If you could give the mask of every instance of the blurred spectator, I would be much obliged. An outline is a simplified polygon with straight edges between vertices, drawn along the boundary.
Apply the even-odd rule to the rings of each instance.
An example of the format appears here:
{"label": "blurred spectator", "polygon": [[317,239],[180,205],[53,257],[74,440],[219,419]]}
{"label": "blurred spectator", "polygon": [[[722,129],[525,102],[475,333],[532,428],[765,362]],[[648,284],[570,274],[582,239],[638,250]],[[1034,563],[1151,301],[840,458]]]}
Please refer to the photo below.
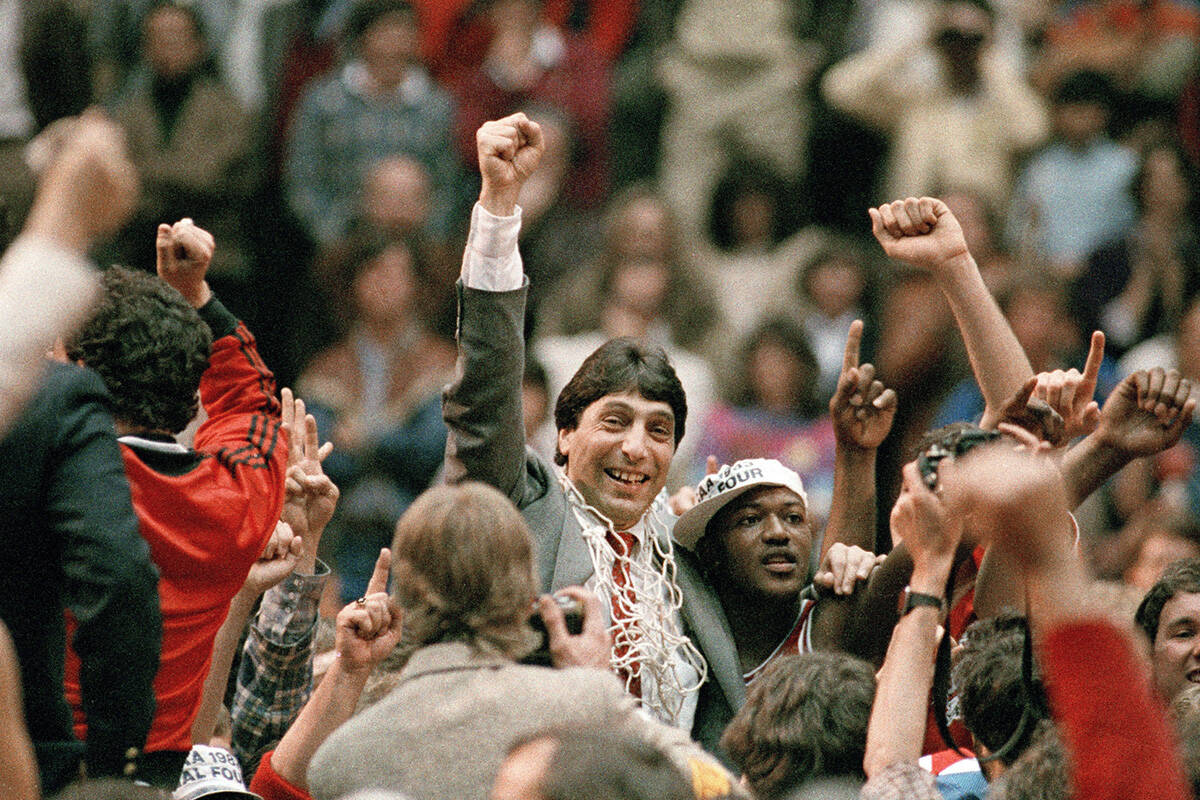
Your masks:
{"label": "blurred spectator", "polygon": [[828,103],[888,134],[892,141],[884,195],[894,197],[929,194],[941,187],[952,186],[973,190],[997,208],[1006,206],[1016,157],[1039,143],[1048,131],[1045,111],[1039,98],[1011,63],[992,46],[995,13],[987,0],[946,0],[940,4],[925,41],[890,49],[869,49],[833,66],[825,75],[821,85]]}
{"label": "blurred spectator", "polygon": [[1097,567],[1108,572],[1117,571],[1124,583],[1137,591],[1139,598],[1150,590],[1170,564],[1185,559],[1200,558],[1200,524],[1194,516],[1184,511],[1170,509],[1165,503],[1151,501],[1125,527],[1114,542],[1117,546],[1108,549],[1113,559],[1097,563]]}
{"label": "blurred spectator", "polygon": [[[155,6],[164,4],[159,0],[111,0],[90,5],[88,38],[93,57],[95,72],[95,86],[99,99],[114,99],[129,89],[149,82],[151,76],[141,57],[144,35],[143,22]],[[199,0],[195,2],[179,2],[173,4],[189,8],[203,34],[206,43],[220,45],[225,39],[228,29],[232,0]]]}
{"label": "blurred spectator", "polygon": [[521,191],[522,225],[520,240],[521,253],[530,282],[530,302],[534,321],[541,302],[563,277],[577,269],[582,255],[596,252],[602,245],[603,220],[593,211],[582,211],[570,201],[573,155],[579,147],[574,128],[567,114],[558,108],[536,104],[523,109],[527,116],[541,126],[545,149],[537,171],[528,180]]}
{"label": "blurred spectator", "polygon": [[92,101],[91,66],[86,41],[86,19],[77,5],[69,0],[26,0],[20,4],[24,16],[15,26],[21,37],[21,58],[28,101],[37,129],[43,129],[57,118],[79,115]]}
{"label": "blurred spectator", "polygon": [[[1190,300],[1200,292],[1200,240],[1194,223],[1198,183],[1183,154],[1173,144],[1161,143],[1144,151],[1131,187],[1138,217],[1125,236],[1096,250],[1088,257],[1086,266],[1073,287],[1073,306],[1086,326],[1103,329],[1116,356],[1148,338],[1176,330]],[[1100,216],[1093,205],[1087,216]]]}
{"label": "blurred spectator", "polygon": [[1055,90],[1052,114],[1055,140],[1030,160],[1019,179],[1010,211],[1008,235],[1014,251],[1047,260],[1057,274],[1071,278],[1080,272],[1088,253],[1125,233],[1133,222],[1134,208],[1128,192],[1137,167],[1135,153],[1110,139],[1107,129],[1115,98],[1112,85],[1105,76],[1092,72],[1079,72],[1066,77]]}
{"label": "blurred spectator", "polygon": [[707,456],[716,456],[718,464],[731,464],[745,458],[775,458],[801,475],[808,497],[808,511],[813,524],[818,530],[828,517],[833,491],[834,467],[834,428],[816,392],[818,366],[802,330],[790,320],[775,317],[761,322],[744,340],[736,362],[739,366],[738,378],[727,393],[727,402],[714,404],[707,416],[701,416],[691,460],[687,466],[689,481],[694,484],[705,474]]}
{"label": "blurred spectator", "polygon": [[[738,160],[731,165],[715,188],[707,223],[708,236],[703,244],[694,244],[689,250],[714,290],[729,335],[739,339],[756,324],[765,308],[775,311],[793,307],[792,286],[797,265],[809,257],[824,242],[822,233],[811,228],[794,233],[794,189],[767,165]],[[845,336],[844,329],[838,344],[838,370]]]}
{"label": "blurred spectator", "polygon": [[604,220],[604,239],[595,263],[576,274],[567,274],[553,289],[542,306],[537,329],[540,336],[573,335],[598,327],[605,295],[609,293],[615,273],[625,264],[664,264],[671,277],[662,289],[667,295],[660,311],[665,315],[670,337],[679,346],[691,349],[703,349],[704,343],[718,323],[715,297],[707,282],[701,279],[686,259],[674,218],[661,195],[648,185],[639,184],[627,188],[610,201]]}
{"label": "blurred spectator", "polygon": [[668,97],[657,73],[659,54],[673,37],[675,18],[683,0],[637,0],[636,20],[626,49],[613,68],[613,111],[609,137],[614,186],[621,187],[640,181],[652,180],[657,175],[660,158],[661,130],[668,108]]}
{"label": "blurred spectator", "polygon": [[[440,387],[449,380],[454,361],[454,347],[432,334],[421,314],[421,287],[425,269],[419,250],[405,241],[363,236],[338,284],[349,287],[345,317],[352,325],[342,341],[317,355],[296,386],[322,430],[328,431],[335,448],[323,466],[342,491],[344,507],[355,510],[361,503],[357,496],[359,489],[385,505],[393,519],[429,485],[438,471],[445,445],[445,429],[441,419]],[[361,595],[383,542],[340,524],[340,515],[333,526],[342,532],[336,545],[336,560],[344,597],[352,599]]]}
{"label": "blurred spectator", "polygon": [[489,0],[482,9],[490,28],[490,39],[480,62],[470,66],[459,78],[451,82],[459,106],[454,130],[460,158],[467,165],[475,162],[475,131],[487,120],[499,118],[537,103],[559,109],[569,123],[571,148],[568,152],[569,173],[564,185],[569,202],[580,209],[600,205],[608,189],[608,158],[607,143],[610,108],[610,75],[608,65],[587,40],[546,23],[541,15],[543,0]]}
{"label": "blurred spectator", "polygon": [[457,174],[449,138],[454,108],[449,96],[435,84],[419,60],[417,19],[411,5],[403,0],[361,0],[347,23],[346,38],[353,52],[349,61],[305,92],[288,141],[284,180],[288,201],[310,237],[319,245],[327,245],[345,234],[356,209],[364,177],[375,162],[391,156],[406,155],[419,161],[431,176],[433,189],[431,228],[440,236],[446,233],[452,208]]}
{"label": "blurred spectator", "polygon": [[1065,7],[1059,22],[1048,29],[1041,59],[1033,74],[1037,85],[1048,89],[1065,76],[1078,70],[1093,70],[1108,76],[1126,97],[1122,110],[1126,125],[1154,111],[1154,106],[1173,106],[1188,78],[1193,74],[1200,28],[1200,8],[1185,0],[1094,0]]}
{"label": "blurred spectator", "polygon": [[[492,33],[486,11],[487,2],[475,0],[413,0],[422,20],[422,51],[438,76],[452,83],[461,78],[464,71],[476,66],[482,60]],[[622,54],[643,3],[636,0],[545,0],[539,13],[544,22],[562,32],[575,35],[589,42],[590,47],[610,63],[616,61]]]}
{"label": "blurred spectator", "polygon": [[669,111],[664,124],[659,176],[663,191],[678,218],[681,230],[687,242],[703,241],[704,218],[719,180],[737,154],[764,163],[786,180],[798,179],[809,126],[809,108],[804,89],[816,65],[815,48],[797,40],[795,8],[783,0],[684,0],[675,23],[675,36],[662,57],[658,72],[669,97]]}
{"label": "blurred spectator", "polygon": [[843,239],[834,239],[804,264],[796,278],[795,294],[804,304],[799,319],[815,356],[819,370],[815,380],[815,394],[821,401],[833,395],[842,367],[845,340],[851,324],[857,318],[865,321],[861,355],[863,362],[872,360],[878,333],[874,320],[873,276],[868,267],[865,254],[854,242]]}
{"label": "blurred spectator", "polygon": [[154,254],[146,243],[156,224],[166,219],[193,218],[221,243],[214,256],[209,280],[244,314],[246,283],[252,271],[246,231],[247,200],[256,182],[252,151],[253,133],[250,118],[213,72],[197,8],[165,1],[152,4],[143,21],[142,57],[149,70],[149,81],[130,89],[112,112],[125,129],[131,154],[143,181],[142,200],[134,218],[117,241],[118,256],[126,264],[149,268]]}

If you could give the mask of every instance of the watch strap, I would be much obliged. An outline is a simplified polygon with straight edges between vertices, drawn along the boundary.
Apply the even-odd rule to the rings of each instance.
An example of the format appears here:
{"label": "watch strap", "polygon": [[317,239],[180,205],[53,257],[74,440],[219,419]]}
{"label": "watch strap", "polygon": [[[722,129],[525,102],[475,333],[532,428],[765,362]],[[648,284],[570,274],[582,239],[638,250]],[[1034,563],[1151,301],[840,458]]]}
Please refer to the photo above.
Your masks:
{"label": "watch strap", "polygon": [[936,608],[941,612],[944,613],[946,609],[946,602],[944,598],[911,590],[906,588],[904,595],[904,605],[900,616],[906,615],[915,608],[919,606],[926,606]]}

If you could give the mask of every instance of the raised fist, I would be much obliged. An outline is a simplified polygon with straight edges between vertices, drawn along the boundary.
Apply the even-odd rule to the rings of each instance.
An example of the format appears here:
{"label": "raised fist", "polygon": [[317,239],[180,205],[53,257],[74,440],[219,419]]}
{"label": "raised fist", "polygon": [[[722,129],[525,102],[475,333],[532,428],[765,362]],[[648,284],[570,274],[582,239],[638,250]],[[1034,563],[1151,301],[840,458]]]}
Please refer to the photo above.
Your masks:
{"label": "raised fist", "polygon": [[512,215],[515,208],[520,188],[537,167],[545,148],[541,127],[520,112],[501,119],[484,123],[476,133],[477,152],[482,180],[480,202],[489,212],[502,216]]}
{"label": "raised fist", "polygon": [[95,240],[118,230],[130,218],[138,198],[139,182],[136,170],[127,155],[123,130],[99,112],[90,111],[67,124],[59,125],[42,144],[44,168],[26,230],[60,241],[67,246],[84,252]]}

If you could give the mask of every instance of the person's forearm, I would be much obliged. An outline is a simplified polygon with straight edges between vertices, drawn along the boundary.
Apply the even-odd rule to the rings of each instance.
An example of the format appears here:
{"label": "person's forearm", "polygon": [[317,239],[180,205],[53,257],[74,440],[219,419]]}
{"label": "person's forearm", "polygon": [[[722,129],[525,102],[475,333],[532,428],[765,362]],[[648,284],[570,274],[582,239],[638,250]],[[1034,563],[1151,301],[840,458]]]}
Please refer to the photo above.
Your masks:
{"label": "person's forearm", "polygon": [[986,402],[982,425],[991,428],[998,420],[996,415],[1007,399],[1017,393],[1034,373],[1027,356],[999,307],[984,283],[974,259],[966,254],[939,274],[939,284],[948,301],[966,347],[973,373]]}
{"label": "person's forearm", "polygon": [[227,615],[214,640],[211,664],[203,688],[200,707],[192,727],[192,741],[197,744],[207,744],[215,731],[228,684],[228,678],[238,644],[258,595],[243,589],[232,600]]}
{"label": "person's forearm", "polygon": [[335,658],[331,666],[292,726],[278,744],[272,757],[272,767],[278,775],[299,788],[307,789],[307,770],[314,754],[329,735],[352,716],[369,676],[370,670],[345,671],[340,658]]}
{"label": "person's forearm", "polygon": [[939,626],[942,621],[940,612],[933,607],[919,606],[903,617],[895,627],[883,666],[879,673],[876,694],[870,717],[864,762],[864,773],[869,777],[890,764],[903,761],[914,762],[920,757],[923,732],[927,718],[928,696],[932,685]]}
{"label": "person's forearm", "polygon": [[876,450],[872,448],[862,448],[838,443],[835,451],[834,484],[830,514],[822,544],[821,561],[834,542],[840,542],[848,546],[856,546],[869,551],[875,551],[876,493],[875,469],[876,463]]}
{"label": "person's forearm", "polygon": [[1060,468],[1066,489],[1068,507],[1074,511],[1081,503],[1132,460],[1115,448],[1105,444],[1097,433],[1093,432],[1064,454]]}
{"label": "person's forearm", "polygon": [[59,337],[67,335],[75,326],[83,321],[98,294],[99,282],[97,274],[83,254],[65,241],[45,235],[25,233],[11,246],[0,263],[0,317],[4,322],[0,337],[0,432],[4,431],[39,384],[37,377],[43,368],[45,355]]}

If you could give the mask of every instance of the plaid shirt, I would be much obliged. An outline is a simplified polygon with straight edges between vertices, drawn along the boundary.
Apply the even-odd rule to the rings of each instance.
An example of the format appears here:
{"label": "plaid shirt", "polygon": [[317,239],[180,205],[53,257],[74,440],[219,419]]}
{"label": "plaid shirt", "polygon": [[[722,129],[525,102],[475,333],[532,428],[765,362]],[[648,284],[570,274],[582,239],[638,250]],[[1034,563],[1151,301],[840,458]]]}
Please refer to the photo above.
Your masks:
{"label": "plaid shirt", "polygon": [[912,762],[897,762],[886,767],[868,780],[861,792],[861,800],[941,800],[942,796],[936,787],[934,777],[923,768]]}
{"label": "plaid shirt", "polygon": [[314,575],[292,574],[264,594],[256,618],[249,627],[238,672],[235,696],[232,711],[232,747],[248,778],[253,775],[262,756],[275,745],[294,721],[311,693],[314,633],[316,629],[319,600],[329,575],[329,568],[318,559]]}

